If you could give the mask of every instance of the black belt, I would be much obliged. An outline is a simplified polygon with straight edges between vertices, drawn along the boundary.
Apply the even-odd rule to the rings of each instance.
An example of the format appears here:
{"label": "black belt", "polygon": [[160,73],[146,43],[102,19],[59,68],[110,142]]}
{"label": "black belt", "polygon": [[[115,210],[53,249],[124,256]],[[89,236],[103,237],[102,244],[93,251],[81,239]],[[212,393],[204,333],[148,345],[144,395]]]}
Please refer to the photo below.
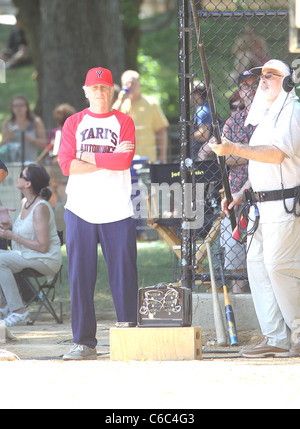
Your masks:
{"label": "black belt", "polygon": [[292,188],[280,190],[268,191],[259,191],[257,192],[251,191],[251,197],[257,202],[262,202],[280,200],[288,198],[293,198],[296,194],[297,189],[298,187],[294,188]]}

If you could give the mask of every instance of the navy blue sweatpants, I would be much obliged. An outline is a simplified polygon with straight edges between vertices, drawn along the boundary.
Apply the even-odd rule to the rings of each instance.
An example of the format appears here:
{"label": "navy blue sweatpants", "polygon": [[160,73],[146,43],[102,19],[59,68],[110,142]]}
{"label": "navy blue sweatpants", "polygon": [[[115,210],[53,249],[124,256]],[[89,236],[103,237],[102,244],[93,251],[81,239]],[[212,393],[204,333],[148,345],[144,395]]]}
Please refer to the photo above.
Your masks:
{"label": "navy blue sweatpants", "polygon": [[108,278],[117,316],[118,322],[137,322],[137,300],[138,296],[136,234],[136,221],[132,217],[119,221],[103,224],[92,224],[83,220],[67,209],[65,213],[66,231],[66,243],[68,259],[68,272],[71,294],[71,319],[74,342],[94,348],[97,344],[96,335],[97,327],[94,304],[94,293],[97,275],[98,253],[98,243],[100,243],[107,266]]}

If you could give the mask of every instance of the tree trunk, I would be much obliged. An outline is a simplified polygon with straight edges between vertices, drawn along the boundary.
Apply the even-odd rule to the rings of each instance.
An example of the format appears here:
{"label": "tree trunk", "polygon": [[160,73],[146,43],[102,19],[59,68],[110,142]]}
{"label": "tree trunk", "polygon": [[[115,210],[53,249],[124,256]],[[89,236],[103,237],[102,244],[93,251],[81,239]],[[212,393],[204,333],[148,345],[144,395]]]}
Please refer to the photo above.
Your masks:
{"label": "tree trunk", "polygon": [[84,95],[82,88],[88,69],[99,66],[109,68],[112,72],[114,80],[118,82],[121,74],[124,70],[124,50],[120,15],[119,0],[90,0],[86,1],[78,0],[25,0],[14,0],[15,5],[19,8],[20,16],[24,26],[37,72],[38,96],[36,111],[43,119],[48,131],[54,126],[52,110],[59,104],[65,102],[69,103],[79,110],[86,107]]}
{"label": "tree trunk", "polygon": [[142,0],[121,0],[121,8],[123,19],[123,33],[124,37],[125,57],[125,68],[128,69],[138,70],[137,54],[140,43],[141,32],[140,25],[139,13]]}

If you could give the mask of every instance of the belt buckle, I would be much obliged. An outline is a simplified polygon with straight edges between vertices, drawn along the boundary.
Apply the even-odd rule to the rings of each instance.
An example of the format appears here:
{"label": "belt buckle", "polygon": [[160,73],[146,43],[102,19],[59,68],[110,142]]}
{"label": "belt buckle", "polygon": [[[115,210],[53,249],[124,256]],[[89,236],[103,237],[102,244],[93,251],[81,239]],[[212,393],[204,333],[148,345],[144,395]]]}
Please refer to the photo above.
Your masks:
{"label": "belt buckle", "polygon": [[260,202],[264,202],[266,198],[267,194],[266,196],[266,192],[261,191],[260,193],[259,191],[259,200]]}

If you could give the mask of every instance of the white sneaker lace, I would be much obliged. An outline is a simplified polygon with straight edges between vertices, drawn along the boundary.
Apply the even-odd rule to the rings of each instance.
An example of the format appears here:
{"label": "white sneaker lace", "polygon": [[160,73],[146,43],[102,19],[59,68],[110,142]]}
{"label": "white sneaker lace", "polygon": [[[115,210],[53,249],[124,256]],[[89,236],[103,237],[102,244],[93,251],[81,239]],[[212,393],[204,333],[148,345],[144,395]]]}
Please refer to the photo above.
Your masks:
{"label": "white sneaker lace", "polygon": [[74,344],[70,351],[70,352],[74,352],[78,350],[78,351],[82,352],[84,350],[84,346],[80,344]]}

